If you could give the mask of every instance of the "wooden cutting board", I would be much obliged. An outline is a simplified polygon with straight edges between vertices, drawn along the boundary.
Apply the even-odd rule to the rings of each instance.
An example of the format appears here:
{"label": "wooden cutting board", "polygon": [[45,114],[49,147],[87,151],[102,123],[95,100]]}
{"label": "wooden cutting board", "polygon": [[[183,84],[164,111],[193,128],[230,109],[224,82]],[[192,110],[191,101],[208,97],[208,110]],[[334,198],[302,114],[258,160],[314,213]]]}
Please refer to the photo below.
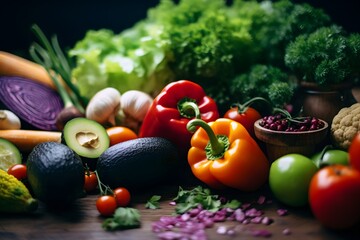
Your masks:
{"label": "wooden cutting board", "polygon": [[[60,240],[71,239],[85,240],[94,239],[133,239],[138,240],[142,239],[151,240],[159,239],[156,234],[152,232],[152,224],[157,221],[162,216],[169,216],[175,213],[174,206],[169,204],[173,198],[177,195],[178,186],[174,185],[164,185],[144,190],[133,193],[132,206],[136,208],[140,211],[142,224],[141,228],[126,230],[109,232],[102,229],[101,225],[105,218],[99,216],[95,206],[97,194],[88,195],[76,201],[71,207],[64,209],[48,209],[41,203],[40,208],[34,213],[26,215],[0,214],[0,240],[31,239],[62,239]],[[252,239],[260,239],[264,237],[256,237],[252,236],[249,230],[254,229],[265,229],[272,233],[272,239],[352,239],[359,239],[360,233],[360,228],[358,227],[345,231],[333,231],[323,228],[315,219],[308,208],[289,208],[282,205],[274,200],[268,190],[264,189],[254,193],[229,192],[227,196],[238,199],[243,203],[253,203],[256,208],[263,210],[265,216],[272,218],[274,221],[271,225],[257,224],[252,223],[245,225],[232,221],[217,223],[213,227],[206,230],[208,239],[221,240]],[[154,210],[146,209],[145,203],[153,195],[162,195],[161,208]],[[223,225],[233,227],[236,231],[236,235],[231,237],[226,235],[221,235],[216,232],[217,228]],[[279,216],[276,210],[280,208],[288,210],[288,215],[284,216]],[[260,196],[266,196],[266,203],[261,205],[255,205]],[[291,235],[283,235],[283,229],[290,229]]]}

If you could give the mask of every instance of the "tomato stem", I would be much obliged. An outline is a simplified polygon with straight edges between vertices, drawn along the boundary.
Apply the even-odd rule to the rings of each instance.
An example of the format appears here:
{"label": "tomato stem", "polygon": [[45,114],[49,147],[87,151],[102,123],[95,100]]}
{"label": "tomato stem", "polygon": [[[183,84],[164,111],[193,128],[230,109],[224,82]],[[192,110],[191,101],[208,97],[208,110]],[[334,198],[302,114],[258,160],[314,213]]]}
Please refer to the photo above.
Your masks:
{"label": "tomato stem", "polygon": [[[102,183],[98,174],[96,170],[93,172],[95,172],[98,182],[98,186],[100,191],[100,195],[113,195],[113,192],[110,187]],[[103,190],[103,187],[105,187],[105,190]]]}
{"label": "tomato stem", "polygon": [[242,114],[246,112],[249,106],[255,102],[260,101],[262,101],[266,103],[270,106],[271,105],[269,101],[267,99],[260,97],[255,97],[251,99],[242,104],[240,103],[235,103],[231,105],[231,108],[233,108],[237,107],[238,114]]}
{"label": "tomato stem", "polygon": [[89,168],[87,163],[86,162],[84,168],[85,169],[85,173],[88,177],[89,176],[91,175],[90,168]]}

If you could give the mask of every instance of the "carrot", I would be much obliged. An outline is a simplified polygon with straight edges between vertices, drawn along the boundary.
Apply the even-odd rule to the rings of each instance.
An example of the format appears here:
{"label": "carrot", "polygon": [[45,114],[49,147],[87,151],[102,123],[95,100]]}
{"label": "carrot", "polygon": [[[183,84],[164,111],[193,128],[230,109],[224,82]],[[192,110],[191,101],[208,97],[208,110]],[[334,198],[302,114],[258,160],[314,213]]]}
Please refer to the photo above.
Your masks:
{"label": "carrot", "polygon": [[2,138],[7,140],[11,142],[18,147],[19,150],[23,152],[28,152],[32,150],[37,144],[45,142],[61,142],[61,132],[52,131],[30,130],[0,130],[0,138]]}
{"label": "carrot", "polygon": [[26,59],[21,57],[4,51],[0,51],[0,75],[13,76],[24,77],[22,78],[30,79],[43,84],[50,87],[55,90],[57,90],[57,88],[45,69],[39,64]]}

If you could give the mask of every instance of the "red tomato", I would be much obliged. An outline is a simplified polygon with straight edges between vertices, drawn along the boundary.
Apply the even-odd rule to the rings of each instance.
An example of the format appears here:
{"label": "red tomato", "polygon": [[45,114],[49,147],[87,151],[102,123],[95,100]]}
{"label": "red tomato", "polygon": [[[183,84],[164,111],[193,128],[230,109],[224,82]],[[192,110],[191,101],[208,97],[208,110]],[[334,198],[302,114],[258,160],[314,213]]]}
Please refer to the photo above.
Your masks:
{"label": "red tomato", "polygon": [[129,205],[131,198],[130,192],[125,188],[123,187],[119,187],[115,189],[114,188],[113,192],[117,202],[117,205],[120,207],[125,207]]}
{"label": "red tomato", "polygon": [[94,191],[97,187],[98,186],[98,182],[97,177],[95,172],[90,171],[86,171],[85,174],[84,189],[86,192],[90,192]]}
{"label": "red tomato", "polygon": [[319,170],[313,177],[310,183],[309,192],[309,203],[313,213],[320,223],[329,228],[336,229],[345,229],[353,226],[360,222],[360,172],[348,166],[342,165],[330,165]]}
{"label": "red tomato", "polygon": [[97,209],[102,216],[112,216],[114,213],[117,207],[117,203],[115,198],[114,196],[104,195],[102,196],[101,196],[97,199],[96,204]]}
{"label": "red tomato", "polygon": [[115,145],[115,144],[129,140],[135,139],[137,138],[137,134],[132,130],[130,128],[119,126],[115,126],[107,129],[107,132],[109,136],[110,142],[110,146]]}
{"label": "red tomato", "polygon": [[23,180],[27,178],[27,169],[26,165],[22,164],[15,164],[9,168],[7,172],[8,174],[12,175],[18,179],[19,181]]}
{"label": "red tomato", "polygon": [[348,151],[349,153],[349,161],[351,166],[356,169],[360,171],[360,132],[358,132],[353,139],[350,146]]}
{"label": "red tomato", "polygon": [[244,112],[240,111],[238,107],[231,107],[224,115],[225,118],[231,119],[240,123],[244,126],[253,137],[255,136],[254,129],[254,124],[257,120],[261,118],[261,116],[259,112],[253,108],[249,107],[246,108]]}

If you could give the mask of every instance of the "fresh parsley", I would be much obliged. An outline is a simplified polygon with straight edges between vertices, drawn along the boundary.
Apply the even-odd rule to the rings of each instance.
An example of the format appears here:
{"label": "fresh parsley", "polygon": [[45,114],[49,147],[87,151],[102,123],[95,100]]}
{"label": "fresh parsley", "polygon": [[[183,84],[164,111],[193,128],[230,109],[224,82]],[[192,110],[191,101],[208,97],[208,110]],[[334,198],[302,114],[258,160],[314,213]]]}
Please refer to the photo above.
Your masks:
{"label": "fresh parsley", "polygon": [[161,196],[157,195],[153,195],[147,202],[145,205],[146,208],[151,209],[156,209],[160,208],[160,204],[159,201],[161,198]]}
{"label": "fresh parsley", "polygon": [[108,218],[103,222],[102,227],[106,230],[129,229],[132,228],[136,228],[140,227],[141,223],[140,218],[140,214],[138,210],[133,208],[128,208],[120,207],[118,208],[117,208],[113,216],[114,217]]}
{"label": "fresh parsley", "polygon": [[198,186],[190,190],[184,190],[183,188],[179,187],[178,195],[173,199],[176,203],[176,213],[181,214],[186,212],[201,205],[203,209],[209,210],[214,212],[226,207],[230,208],[235,209],[241,206],[241,202],[237,200],[233,200],[229,202],[222,202],[220,196],[211,194],[210,189],[201,187],[202,186]]}

